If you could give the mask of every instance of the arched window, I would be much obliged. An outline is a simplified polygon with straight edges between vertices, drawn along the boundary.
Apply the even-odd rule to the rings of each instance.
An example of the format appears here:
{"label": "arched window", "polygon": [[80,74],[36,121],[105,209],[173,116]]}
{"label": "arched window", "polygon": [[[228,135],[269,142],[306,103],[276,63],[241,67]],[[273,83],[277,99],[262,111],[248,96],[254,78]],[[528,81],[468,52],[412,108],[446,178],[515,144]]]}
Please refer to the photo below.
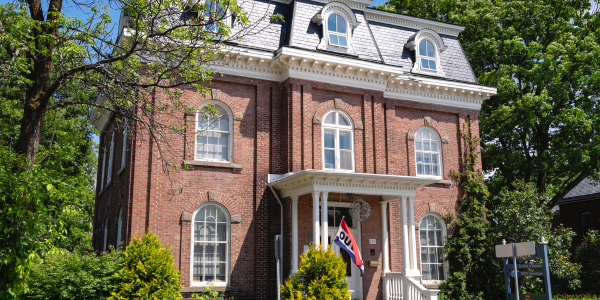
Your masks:
{"label": "arched window", "polygon": [[230,161],[231,157],[232,139],[231,135],[232,129],[232,118],[230,110],[221,102],[213,101],[209,101],[203,106],[210,105],[216,110],[217,114],[211,115],[207,109],[201,109],[197,114],[196,118],[197,122],[196,131],[196,144],[195,159],[200,160]]}
{"label": "arched window", "polygon": [[101,251],[106,251],[107,247],[108,229],[108,218],[105,218],[104,226],[103,241],[103,250]]}
{"label": "arched window", "polygon": [[419,43],[419,53],[421,61],[421,65],[422,69],[429,70],[437,70],[436,65],[436,50],[432,43],[428,40],[424,39]]}
{"label": "arched window", "polygon": [[328,169],[344,171],[354,171],[354,160],[353,125],[349,116],[342,111],[334,110],[329,112],[325,115],[322,127],[323,165],[324,169]]}
{"label": "arched window", "polygon": [[112,176],[112,170],[114,151],[114,145],[115,135],[115,131],[113,130],[111,138],[108,163],[107,178],[107,185],[111,182]]}
{"label": "arched window", "polygon": [[417,172],[417,176],[424,176],[441,177],[442,171],[440,139],[436,132],[427,127],[422,127],[417,130],[415,137],[415,148]]}
{"label": "arched window", "polygon": [[117,238],[116,247],[115,247],[118,251],[121,242],[122,234],[122,208],[120,208],[119,211],[117,223]]}
{"label": "arched window", "polygon": [[327,27],[329,35],[329,41],[330,45],[333,45],[347,47],[347,32],[346,23],[342,17],[338,14],[331,14],[328,18]]}
{"label": "arched window", "polygon": [[431,214],[427,214],[421,220],[419,228],[421,259],[422,280],[427,281],[434,281],[445,280],[444,258],[443,251],[444,240],[446,235],[444,223],[437,215]]}
{"label": "arched window", "polygon": [[204,22],[206,23],[205,29],[209,31],[217,32],[219,28],[219,22],[223,22],[227,25],[226,11],[221,5],[220,3],[213,1],[206,1],[205,4],[206,6],[204,12],[205,18]]}
{"label": "arched window", "polygon": [[125,123],[124,126],[122,136],[122,141],[121,160],[121,169],[125,167],[126,160],[127,138],[127,129],[128,131],[127,123]]}
{"label": "arched window", "polygon": [[198,285],[209,284],[220,285],[224,286],[228,283],[229,269],[229,258],[230,222],[229,215],[223,207],[214,203],[208,203],[199,207],[193,215],[192,238],[193,245],[192,248],[192,284]]}

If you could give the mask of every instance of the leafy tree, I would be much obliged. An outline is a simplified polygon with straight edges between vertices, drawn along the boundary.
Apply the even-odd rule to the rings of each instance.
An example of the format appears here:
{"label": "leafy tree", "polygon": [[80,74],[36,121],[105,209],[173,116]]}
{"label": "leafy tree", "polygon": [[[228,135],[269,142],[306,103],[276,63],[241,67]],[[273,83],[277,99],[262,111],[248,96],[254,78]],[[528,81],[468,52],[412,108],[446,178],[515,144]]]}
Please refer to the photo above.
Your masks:
{"label": "leafy tree", "polygon": [[318,247],[312,245],[310,249],[301,256],[301,263],[298,271],[287,279],[281,287],[281,294],[283,299],[319,299],[342,300],[349,299],[350,294],[346,278],[346,265],[341,257],[335,255],[331,247],[328,247],[327,251],[323,251]]}
{"label": "leafy tree", "polygon": [[115,274],[120,268],[120,251],[112,251],[98,256],[94,253],[87,253],[83,254],[60,251],[60,252],[49,255],[35,264],[30,276],[27,280],[30,292],[24,296],[24,299],[106,299],[116,287],[116,279]]}
{"label": "leafy tree", "polygon": [[600,292],[600,233],[596,230],[589,230],[586,234],[581,244],[575,248],[573,260],[582,265],[581,274],[581,290],[588,292],[592,292],[596,293]]}
{"label": "leafy tree", "polygon": [[123,267],[116,274],[118,286],[108,300],[132,299],[181,299],[181,295],[180,272],[174,268],[174,260],[169,247],[163,248],[159,237],[148,231],[142,238],[135,237],[123,253],[122,260]]}
{"label": "leafy tree", "polygon": [[498,87],[498,94],[485,102],[482,107],[481,123],[484,172],[496,171],[492,189],[496,192],[516,181],[523,181],[534,184],[538,193],[549,197],[543,199],[546,206],[553,207],[573,188],[586,177],[598,178],[600,170],[600,106],[598,102],[600,94],[600,12],[598,4],[590,1],[524,0],[499,1],[493,0],[388,0],[381,8],[397,12],[467,26],[459,38],[480,83]]}

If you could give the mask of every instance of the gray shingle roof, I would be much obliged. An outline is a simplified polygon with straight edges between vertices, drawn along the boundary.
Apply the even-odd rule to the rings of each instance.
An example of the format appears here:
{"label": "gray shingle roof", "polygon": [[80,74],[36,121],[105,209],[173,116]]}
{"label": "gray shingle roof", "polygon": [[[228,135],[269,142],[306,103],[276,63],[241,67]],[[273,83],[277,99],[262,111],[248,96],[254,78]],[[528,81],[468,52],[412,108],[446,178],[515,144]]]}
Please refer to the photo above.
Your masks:
{"label": "gray shingle roof", "polygon": [[561,201],[561,203],[579,200],[582,200],[590,198],[594,198],[600,196],[600,185],[589,178],[583,180],[564,197]]}
{"label": "gray shingle roof", "polygon": [[284,23],[281,21],[275,22],[265,18],[265,14],[280,14],[285,16],[288,5],[282,3],[263,0],[255,0],[249,1],[247,0],[240,3],[247,13],[250,20],[251,27],[247,33],[243,33],[244,38],[238,42],[239,45],[262,49],[271,50],[275,51],[281,47],[282,35]]}

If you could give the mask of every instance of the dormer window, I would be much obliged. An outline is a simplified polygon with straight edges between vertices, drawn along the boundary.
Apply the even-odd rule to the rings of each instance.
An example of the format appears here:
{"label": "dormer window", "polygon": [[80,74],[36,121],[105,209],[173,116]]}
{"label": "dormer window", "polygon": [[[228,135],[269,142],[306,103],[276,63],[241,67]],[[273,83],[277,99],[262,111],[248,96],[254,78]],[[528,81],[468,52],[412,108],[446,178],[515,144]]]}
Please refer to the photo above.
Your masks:
{"label": "dormer window", "polygon": [[322,10],[313,17],[312,21],[322,26],[323,33],[321,41],[316,47],[319,50],[331,51],[353,55],[358,55],[354,50],[352,40],[353,29],[357,27],[360,24],[351,8],[345,4],[340,2],[331,2],[324,6]]}
{"label": "dormer window", "polygon": [[415,53],[414,64],[411,72],[413,73],[422,74],[445,77],[445,75],[441,67],[441,54],[447,47],[442,39],[435,31],[428,29],[423,29],[409,37],[407,44],[405,46]]}

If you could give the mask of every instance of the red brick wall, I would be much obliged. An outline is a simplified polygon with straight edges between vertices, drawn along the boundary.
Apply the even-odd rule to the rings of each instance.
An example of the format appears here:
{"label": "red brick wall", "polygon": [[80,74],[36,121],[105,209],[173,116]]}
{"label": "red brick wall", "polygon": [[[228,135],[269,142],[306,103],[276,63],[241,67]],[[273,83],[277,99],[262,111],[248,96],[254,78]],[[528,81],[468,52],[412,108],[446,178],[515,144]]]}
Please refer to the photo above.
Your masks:
{"label": "red brick wall", "polygon": [[[334,98],[343,99],[342,110],[346,111],[355,123],[362,122],[363,128],[354,131],[356,172],[415,176],[414,145],[406,136],[425,124],[425,117],[432,122],[428,124],[449,140],[449,144],[442,144],[444,179],[450,179],[450,170],[459,170],[462,144],[459,131],[467,115],[476,120],[479,111],[384,98],[381,92],[290,78],[281,84],[259,80],[230,76],[216,77],[209,87],[221,90],[221,99],[234,113],[242,113],[244,118],[233,122],[233,163],[243,165],[241,171],[220,167],[193,166],[188,170],[181,170],[182,157],[193,160],[194,150],[193,126],[188,130],[187,135],[169,135],[166,140],[174,151],[160,153],[158,145],[139,130],[131,144],[127,167],[121,175],[113,174],[113,183],[97,196],[94,247],[100,250],[102,240],[100,227],[106,210],[111,220],[110,241],[116,240],[116,221],[118,194],[126,210],[123,240],[130,240],[133,235],[141,235],[148,229],[160,235],[164,244],[170,246],[177,266],[182,272],[181,282],[185,287],[190,285],[190,246],[191,223],[180,221],[183,211],[191,213],[202,203],[208,201],[208,190],[218,191],[217,201],[223,204],[231,215],[241,214],[241,224],[231,224],[230,285],[242,291],[231,294],[240,299],[274,299],[275,287],[274,235],[279,234],[280,207],[267,185],[267,175],[322,168],[321,125],[313,123],[314,115],[321,116],[335,107]],[[454,212],[460,193],[455,183],[432,185],[418,190],[415,202],[415,224],[430,210],[430,203],[435,204],[434,212],[442,216]],[[371,205],[373,216],[362,224],[363,261],[381,260],[381,244],[380,197],[370,196],[365,198]],[[399,200],[389,204],[389,231],[391,270],[402,270],[402,245]],[[312,231],[312,212],[309,206],[310,194],[299,199],[299,254],[308,240],[308,233]],[[365,299],[381,299],[381,267],[366,267],[363,288]],[[285,275],[290,271],[291,199],[282,199],[284,206],[284,261]],[[195,107],[208,99],[190,89],[182,89],[184,102]],[[187,120],[193,124],[194,118],[181,112],[168,121],[166,114],[155,118],[168,122]],[[178,165],[178,170],[170,170],[170,177],[165,176],[163,158]],[[117,138],[114,162],[120,165],[120,139]],[[110,124],[102,134],[101,143],[105,143],[111,129]],[[154,96],[157,102],[166,97],[158,89]],[[368,245],[368,239],[377,239],[377,245]],[[376,257],[370,257],[369,249],[376,249]],[[478,124],[474,121],[473,128],[478,133]]]}

